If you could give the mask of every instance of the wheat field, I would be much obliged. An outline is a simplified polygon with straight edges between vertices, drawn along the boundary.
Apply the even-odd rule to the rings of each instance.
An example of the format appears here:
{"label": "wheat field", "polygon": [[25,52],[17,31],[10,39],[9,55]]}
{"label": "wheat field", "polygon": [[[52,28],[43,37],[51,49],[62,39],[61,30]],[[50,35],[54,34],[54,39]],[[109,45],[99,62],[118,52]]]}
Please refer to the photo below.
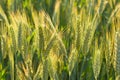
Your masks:
{"label": "wheat field", "polygon": [[0,0],[0,80],[120,80],[120,0]]}

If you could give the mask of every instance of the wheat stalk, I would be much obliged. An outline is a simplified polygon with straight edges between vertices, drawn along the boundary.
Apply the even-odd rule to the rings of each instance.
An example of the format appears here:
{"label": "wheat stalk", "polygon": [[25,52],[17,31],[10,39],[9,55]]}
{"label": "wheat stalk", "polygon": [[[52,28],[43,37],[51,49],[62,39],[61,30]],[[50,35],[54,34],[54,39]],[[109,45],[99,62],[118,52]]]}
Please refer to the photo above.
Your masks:
{"label": "wheat stalk", "polygon": [[43,63],[43,78],[41,79],[45,80],[48,80],[48,60],[46,58]]}

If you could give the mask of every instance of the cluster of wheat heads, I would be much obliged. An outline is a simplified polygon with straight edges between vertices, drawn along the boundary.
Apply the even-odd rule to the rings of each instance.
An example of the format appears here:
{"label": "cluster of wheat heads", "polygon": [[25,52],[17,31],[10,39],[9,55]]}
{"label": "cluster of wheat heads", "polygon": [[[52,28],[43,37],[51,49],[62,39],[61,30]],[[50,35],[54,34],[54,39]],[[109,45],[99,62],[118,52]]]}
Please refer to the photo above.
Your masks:
{"label": "cluster of wheat heads", "polygon": [[[9,68],[6,72],[10,75],[4,79],[17,80],[38,80],[42,79],[43,80],[54,79],[56,80],[61,79],[61,75],[63,67],[64,67],[64,63],[63,59],[66,59],[66,50],[60,35],[60,32],[58,32],[57,28],[54,28],[58,26],[54,26],[51,19],[48,14],[47,14],[43,11],[41,11],[38,13],[35,11],[32,12],[32,16],[34,23],[34,25],[30,25],[32,24],[29,22],[27,17],[28,17],[25,12],[22,12],[22,13],[18,11],[15,13],[11,13],[9,14],[10,18],[10,22],[8,21],[6,16],[2,8],[1,9],[1,25],[4,24],[4,25],[0,27],[1,32],[0,37],[0,43],[1,47],[0,48],[3,59],[7,57],[8,59],[8,64]],[[1,77],[0,77],[1,80],[3,78]],[[3,71],[2,74],[4,74]]]}
{"label": "cluster of wheat heads", "polygon": [[[0,72],[0,79],[21,80],[78,80],[85,80],[87,79],[92,80],[96,79],[97,80],[110,80],[108,79],[115,80],[113,79],[119,80],[120,74],[119,70],[120,68],[119,60],[120,56],[119,57],[120,35],[119,29],[120,17],[120,4],[117,4],[117,0],[115,2],[102,0],[98,1],[92,0],[86,1],[86,6],[82,7],[80,11],[78,11],[74,0],[69,2],[68,13],[69,17],[67,22],[68,22],[66,26],[59,26],[60,24],[59,20],[60,14],[60,4],[63,1],[57,0],[56,3],[54,13],[52,19],[46,12],[42,10],[38,12],[31,9],[31,21],[27,13],[23,10],[24,11],[9,12],[9,20],[7,14],[7,17],[4,11],[0,6]],[[111,14],[106,13],[107,10]],[[110,12],[109,7],[111,7]]]}

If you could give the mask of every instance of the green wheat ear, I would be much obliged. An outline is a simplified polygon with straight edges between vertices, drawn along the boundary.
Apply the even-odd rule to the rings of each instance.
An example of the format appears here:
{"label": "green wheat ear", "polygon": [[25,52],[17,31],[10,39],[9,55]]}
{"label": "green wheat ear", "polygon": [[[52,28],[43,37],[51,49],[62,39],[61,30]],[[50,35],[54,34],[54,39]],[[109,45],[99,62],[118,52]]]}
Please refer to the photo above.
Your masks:
{"label": "green wheat ear", "polygon": [[58,75],[57,70],[57,68],[58,58],[56,54],[56,52],[55,54],[53,50],[49,55],[47,59],[48,59],[48,68],[49,74],[51,79],[53,80],[56,79],[54,80],[59,80],[58,77],[57,73]]}
{"label": "green wheat ear", "polygon": [[11,73],[10,77],[11,75],[11,80],[14,80],[14,52],[12,48],[12,40],[11,35],[12,37],[11,32],[9,27],[8,29],[8,34],[6,38],[6,39],[8,46],[7,44],[7,49],[6,49],[9,57],[9,61],[10,65],[9,63],[10,69],[10,75]]}
{"label": "green wheat ear", "polygon": [[1,50],[3,59],[6,58],[7,54],[6,47],[7,47],[6,43],[7,45],[6,41],[6,37],[5,36],[1,36],[0,38],[2,39],[0,41],[1,45]]}
{"label": "green wheat ear", "polygon": [[93,65],[93,71],[95,79],[97,80],[98,77],[100,72],[101,66],[101,51],[99,47],[98,49],[98,41],[96,41],[95,47],[95,51],[93,61],[92,67]]}
{"label": "green wheat ear", "polygon": [[101,64],[100,57],[100,53],[101,55],[99,48],[95,53],[93,63],[93,70],[95,78],[97,80],[98,75],[99,76]]}
{"label": "green wheat ear", "polygon": [[[80,21],[78,21],[77,31],[76,29],[77,32],[76,33],[77,40],[76,38],[76,44],[77,50],[81,50],[79,49],[83,47],[81,47],[83,44],[83,34],[82,36],[83,30],[83,26],[82,26]],[[79,18],[80,18],[80,17],[79,16]]]}
{"label": "green wheat ear", "polygon": [[15,52],[14,53],[16,52],[16,41],[15,34],[13,28],[14,27],[10,27],[10,29],[12,41],[13,49],[11,50]]}
{"label": "green wheat ear", "polygon": [[18,27],[18,50],[21,50],[22,46],[22,27],[21,23]]}
{"label": "green wheat ear", "polygon": [[115,44],[115,48],[114,61],[114,66],[116,73],[116,80],[120,80],[120,32],[116,32]]}
{"label": "green wheat ear", "polygon": [[40,52],[43,52],[44,50],[44,43],[45,45],[44,40],[44,36],[42,27],[39,27],[39,36],[38,34],[39,38],[39,48]]}
{"label": "green wheat ear", "polygon": [[111,38],[108,31],[107,33],[106,31],[106,40],[105,53],[106,65],[107,73],[109,77],[109,74],[112,60],[112,46],[113,44]]}

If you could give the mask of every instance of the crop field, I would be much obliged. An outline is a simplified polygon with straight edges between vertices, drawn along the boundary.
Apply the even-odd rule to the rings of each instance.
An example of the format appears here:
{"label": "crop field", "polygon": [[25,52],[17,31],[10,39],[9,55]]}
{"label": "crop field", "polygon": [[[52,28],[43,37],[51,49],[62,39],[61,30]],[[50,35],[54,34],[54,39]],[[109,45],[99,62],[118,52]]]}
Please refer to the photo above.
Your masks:
{"label": "crop field", "polygon": [[120,0],[0,0],[0,80],[120,80]]}

